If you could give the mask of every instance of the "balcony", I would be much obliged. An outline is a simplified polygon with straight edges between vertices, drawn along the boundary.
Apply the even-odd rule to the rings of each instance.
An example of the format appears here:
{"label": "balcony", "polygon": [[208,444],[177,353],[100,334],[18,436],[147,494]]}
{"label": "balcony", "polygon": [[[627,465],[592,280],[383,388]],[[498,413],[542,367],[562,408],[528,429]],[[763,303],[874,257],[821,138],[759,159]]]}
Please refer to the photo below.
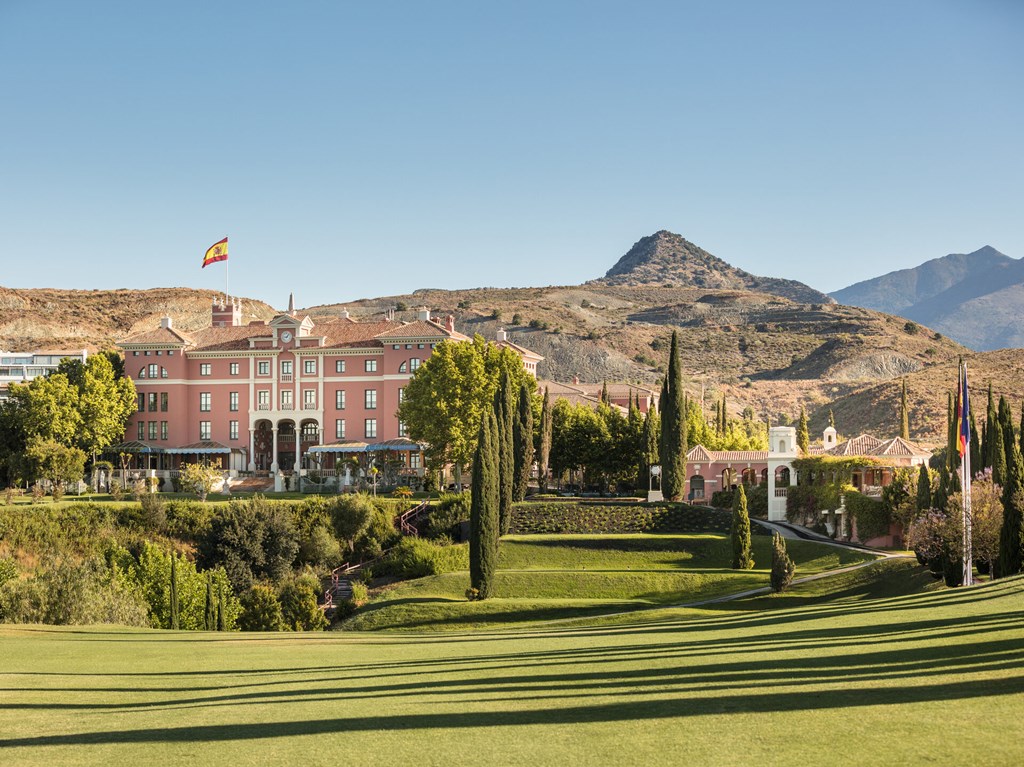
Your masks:
{"label": "balcony", "polygon": [[285,383],[291,383],[293,380],[293,373],[280,373],[280,382]]}
{"label": "balcony", "polygon": [[306,411],[310,411],[317,410],[317,404],[314,402],[303,402],[302,409]]}
{"label": "balcony", "polygon": [[777,487],[775,490],[775,498],[786,498],[788,495],[788,487]]}
{"label": "balcony", "polygon": [[282,403],[279,410],[288,411],[294,410],[294,404],[290,402],[288,403]]}
{"label": "balcony", "polygon": [[257,404],[257,411],[270,411],[271,407],[270,403],[262,402]]}

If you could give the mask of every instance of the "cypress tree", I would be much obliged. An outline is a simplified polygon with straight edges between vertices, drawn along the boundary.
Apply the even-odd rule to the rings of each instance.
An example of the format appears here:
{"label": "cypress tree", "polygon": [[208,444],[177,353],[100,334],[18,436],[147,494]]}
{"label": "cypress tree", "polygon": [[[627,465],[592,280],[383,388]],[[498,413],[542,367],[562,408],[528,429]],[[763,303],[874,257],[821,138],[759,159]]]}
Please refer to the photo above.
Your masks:
{"label": "cypress tree", "polygon": [[491,596],[497,563],[499,524],[500,489],[498,479],[498,467],[497,420],[493,410],[488,410],[483,416],[473,463],[470,517],[470,566],[471,588],[476,590],[477,599],[485,599]]}
{"label": "cypress tree", "polygon": [[208,574],[206,579],[207,585],[205,607],[205,614],[204,627],[206,631],[215,631],[217,619],[212,577]]}
{"label": "cypress tree", "polygon": [[176,560],[176,556],[172,551],[171,558],[170,587],[170,629],[175,630],[180,630],[180,613],[179,590],[178,578]]}
{"label": "cypress tree", "polygon": [[514,450],[515,480],[513,500],[522,501],[525,497],[533,462],[534,448],[532,392],[527,384],[523,383],[520,388],[514,430],[515,452]]}
{"label": "cypress tree", "polygon": [[985,438],[983,442],[982,449],[984,465],[978,468],[993,468],[995,459],[993,435],[997,417],[995,407],[992,390],[992,385],[990,380],[988,387],[988,395],[985,426],[984,433]]}
{"label": "cypress tree", "polygon": [[944,465],[940,468],[939,475],[939,479],[936,491],[933,495],[932,502],[934,508],[944,513],[947,511],[948,503],[950,473],[948,467]]}
{"label": "cypress tree", "polygon": [[969,447],[972,476],[975,476],[984,468],[982,464],[982,455],[979,436],[975,417],[973,409],[970,414],[970,427],[971,433]]}
{"label": "cypress tree", "polygon": [[992,476],[993,482],[1000,485],[1004,485],[1006,480],[1006,471],[1007,467],[1004,443],[1001,426],[997,416],[992,423],[988,435],[989,447],[991,455],[991,461],[990,466],[992,470]]}
{"label": "cypress tree", "polygon": [[644,420],[642,438],[640,471],[638,477],[638,487],[643,491],[650,488],[652,483],[650,472],[650,467],[659,463],[660,427],[660,419],[656,405],[652,401]]}
{"label": "cypress tree", "polygon": [[831,428],[835,428],[835,420],[833,411],[830,407],[829,412],[829,419],[828,423]]}
{"label": "cypress tree", "polygon": [[948,392],[947,421],[946,467],[948,471],[954,471],[956,466],[957,442],[957,438],[955,423],[955,413],[954,396],[952,392]]}
{"label": "cypress tree", "polygon": [[600,396],[600,402],[607,404],[611,403],[610,402],[607,383],[606,379],[603,384]]}
{"label": "cypress tree", "polygon": [[227,631],[227,621],[226,600],[224,586],[220,584],[218,591],[217,625],[217,630],[221,632]]}
{"label": "cypress tree", "polygon": [[1019,444],[1019,448],[1024,455],[1024,401],[1022,401],[1022,409],[1019,430],[1018,428]]}
{"label": "cypress tree", "polygon": [[922,463],[920,466],[917,487],[916,504],[917,512],[922,513],[928,511],[932,506],[931,481],[930,474],[926,464]]}
{"label": "cypress tree", "polygon": [[800,450],[806,455],[809,453],[809,441],[808,420],[806,414],[805,409],[802,405],[801,407],[797,435],[797,443]]}
{"label": "cypress tree", "polygon": [[553,418],[552,405],[550,401],[549,390],[545,386],[541,415],[538,454],[538,484],[541,492],[546,491],[547,487],[550,453],[552,441]]}
{"label": "cypress tree", "polygon": [[787,589],[792,582],[795,572],[795,564],[788,554],[784,538],[776,530],[772,537],[772,566],[770,574],[771,589],[774,593],[779,593]]}
{"label": "cypress tree", "polygon": [[495,413],[497,420],[498,476],[500,499],[499,516],[501,536],[507,534],[511,528],[513,495],[515,482],[514,443],[514,436],[513,432],[516,406],[510,378],[507,371],[502,377],[495,401]]}
{"label": "cypress tree", "polygon": [[744,486],[740,483],[734,496],[733,512],[731,532],[732,548],[732,569],[748,570],[754,568],[754,561],[751,548],[751,530],[746,496]]}
{"label": "cypress tree", "polygon": [[1000,542],[998,564],[998,577],[1004,577],[1016,574],[1024,569],[1024,459],[1013,432],[1012,417],[1008,405],[1004,407],[1005,401],[1001,396],[1000,401],[998,422],[1003,433],[1006,462],[1006,475],[1003,487],[1002,501],[1004,513],[1000,536]]}
{"label": "cypress tree", "polygon": [[673,331],[668,370],[663,389],[664,395],[661,405],[661,441],[662,485],[665,497],[669,500],[680,500],[683,496],[686,478],[686,461],[687,443],[684,394],[679,356],[677,331]]}
{"label": "cypress tree", "polygon": [[903,378],[902,383],[900,420],[901,418],[900,435],[903,439],[909,440],[909,414],[906,378]]}

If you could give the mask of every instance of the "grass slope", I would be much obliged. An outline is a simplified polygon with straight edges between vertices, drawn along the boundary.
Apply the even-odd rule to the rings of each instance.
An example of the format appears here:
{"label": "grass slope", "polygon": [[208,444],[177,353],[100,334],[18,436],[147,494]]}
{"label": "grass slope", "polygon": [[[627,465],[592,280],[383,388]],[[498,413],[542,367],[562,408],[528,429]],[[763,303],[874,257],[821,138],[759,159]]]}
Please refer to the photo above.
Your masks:
{"label": "grass slope", "polygon": [[[347,627],[360,630],[401,629],[448,631],[473,626],[490,626],[524,621],[583,617],[714,598],[769,585],[770,541],[765,535],[752,538],[756,569],[748,571],[732,571],[730,540],[717,535],[549,535],[509,536],[501,540],[495,598],[483,603],[467,602],[464,595],[469,585],[468,572],[448,573],[407,582],[385,591],[347,623]],[[870,554],[804,541],[789,541],[789,550],[802,577],[874,558]]]}
{"label": "grass slope", "polygon": [[[843,764],[1019,764],[1024,757],[1024,742],[1017,736],[1024,711],[1024,580],[1017,578],[978,588],[870,598],[870,589],[848,583],[848,599],[794,608],[785,603],[764,611],[678,612],[669,620],[587,628],[552,628],[452,635],[229,635],[44,627],[0,627],[0,747],[6,763],[22,765],[255,764],[611,764],[625,766],[673,763],[794,765]],[[884,576],[895,593],[909,587],[886,562],[868,569]]]}

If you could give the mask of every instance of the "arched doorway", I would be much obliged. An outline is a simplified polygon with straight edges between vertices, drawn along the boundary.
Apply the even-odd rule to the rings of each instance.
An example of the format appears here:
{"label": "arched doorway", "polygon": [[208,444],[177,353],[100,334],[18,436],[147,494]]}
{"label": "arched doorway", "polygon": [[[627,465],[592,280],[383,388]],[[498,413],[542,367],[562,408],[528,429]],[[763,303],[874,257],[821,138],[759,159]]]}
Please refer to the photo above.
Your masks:
{"label": "arched doorway", "polygon": [[271,421],[266,420],[259,420],[254,424],[253,441],[253,460],[256,471],[269,471],[273,460],[273,433]]}
{"label": "arched doorway", "polygon": [[296,465],[297,452],[296,429],[294,421],[288,420],[278,422],[278,466],[281,471],[291,471],[295,469]]}
{"label": "arched doorway", "polygon": [[705,497],[705,481],[703,476],[698,475],[690,476],[690,500],[703,500]]}
{"label": "arched doorway", "polygon": [[790,469],[785,466],[780,466],[775,471],[775,486],[788,487],[791,481]]}
{"label": "arched doorway", "polygon": [[757,484],[757,471],[751,468],[745,468],[741,474],[741,481],[746,486],[752,486]]}

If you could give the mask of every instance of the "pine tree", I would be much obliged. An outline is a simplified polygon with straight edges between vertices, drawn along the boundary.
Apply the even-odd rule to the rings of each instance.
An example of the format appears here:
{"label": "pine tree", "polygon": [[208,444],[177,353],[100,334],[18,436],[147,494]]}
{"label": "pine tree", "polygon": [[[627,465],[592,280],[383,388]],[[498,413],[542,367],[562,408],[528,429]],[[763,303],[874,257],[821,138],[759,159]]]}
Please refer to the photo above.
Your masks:
{"label": "pine tree", "polygon": [[805,456],[809,453],[809,441],[808,421],[804,407],[801,407],[797,435],[797,443],[800,450]]}
{"label": "pine tree", "polygon": [[206,581],[207,585],[205,607],[205,614],[204,627],[206,631],[215,631],[217,619],[212,577],[208,573]]}
{"label": "pine tree", "polygon": [[500,489],[498,479],[498,426],[494,411],[489,409],[483,416],[473,463],[470,517],[470,566],[471,588],[475,590],[477,599],[485,599],[491,596],[497,564],[499,524]]}
{"label": "pine tree", "polygon": [[906,378],[903,378],[902,382],[901,403],[901,411],[900,416],[901,420],[900,435],[903,439],[909,440],[909,415],[907,391]]}
{"label": "pine tree", "polygon": [[525,497],[533,464],[534,446],[533,423],[533,395],[528,385],[523,383],[520,389],[514,429],[514,437],[515,449],[514,453],[515,481],[513,496],[513,501],[522,501]]}
{"label": "pine tree", "polygon": [[1013,431],[1012,416],[1008,405],[1001,396],[999,406],[999,427],[1003,433],[1006,468],[1002,499],[1004,513],[1000,536],[1000,542],[998,564],[998,577],[1004,577],[1016,574],[1024,570],[1024,459]]}
{"label": "pine tree", "polygon": [[771,590],[777,594],[786,590],[792,582],[795,572],[795,564],[788,554],[784,538],[776,530],[772,537],[772,566],[770,576]]}
{"label": "pine tree", "polygon": [[549,390],[545,387],[541,414],[538,453],[538,480],[539,488],[542,493],[546,491],[547,487],[553,423],[552,405],[550,401]]}
{"label": "pine tree", "polygon": [[732,550],[732,569],[740,569],[745,570],[754,568],[754,561],[751,548],[751,531],[746,494],[744,487],[741,483],[734,495],[733,513],[731,530]]}
{"label": "pine tree", "polygon": [[179,588],[176,559],[176,554],[172,553],[171,558],[170,587],[170,629],[175,630],[180,630],[180,611]]}
{"label": "pine tree", "polygon": [[920,466],[917,486],[916,507],[919,513],[925,512],[932,508],[931,478],[926,464],[922,463]]}
{"label": "pine tree", "polygon": [[514,436],[513,431],[516,408],[509,375],[505,373],[502,377],[495,401],[495,411],[498,427],[497,435],[498,455],[498,476],[500,499],[499,511],[500,535],[506,535],[510,531],[512,518],[512,505],[515,480],[514,461]]}
{"label": "pine tree", "polygon": [[661,451],[663,491],[666,499],[676,501],[683,497],[686,478],[686,463],[687,443],[684,394],[679,356],[677,331],[673,331],[667,377],[664,382],[661,416]]}

